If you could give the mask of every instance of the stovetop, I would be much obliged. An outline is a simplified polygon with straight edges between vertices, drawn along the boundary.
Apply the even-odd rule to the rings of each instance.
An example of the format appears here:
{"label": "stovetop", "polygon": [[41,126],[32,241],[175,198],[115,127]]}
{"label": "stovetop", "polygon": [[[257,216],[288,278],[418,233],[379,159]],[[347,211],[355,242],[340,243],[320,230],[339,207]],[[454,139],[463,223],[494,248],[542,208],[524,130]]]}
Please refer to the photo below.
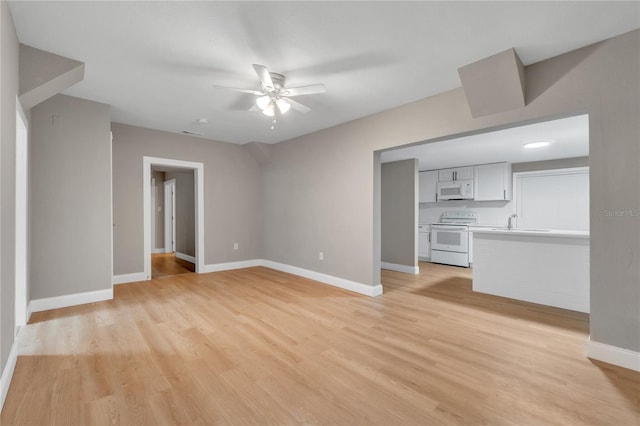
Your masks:
{"label": "stovetop", "polygon": [[477,213],[472,211],[468,211],[453,211],[443,212],[441,216],[440,222],[433,223],[432,225],[443,225],[452,226],[450,225],[466,226],[475,224],[477,221]]}

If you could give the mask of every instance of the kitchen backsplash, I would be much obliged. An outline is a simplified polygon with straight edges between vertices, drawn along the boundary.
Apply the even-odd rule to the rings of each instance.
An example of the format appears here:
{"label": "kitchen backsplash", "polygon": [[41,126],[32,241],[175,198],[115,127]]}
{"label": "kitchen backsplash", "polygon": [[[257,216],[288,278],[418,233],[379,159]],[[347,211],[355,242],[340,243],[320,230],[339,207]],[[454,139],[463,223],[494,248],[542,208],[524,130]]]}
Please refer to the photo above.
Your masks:
{"label": "kitchen backsplash", "polygon": [[450,201],[448,202],[428,203],[419,205],[419,224],[430,224],[439,221],[442,213],[446,211],[458,210],[460,211],[469,210],[478,213],[478,223],[489,225],[506,225],[508,218],[514,211],[514,201],[489,201],[485,202],[469,201]]}

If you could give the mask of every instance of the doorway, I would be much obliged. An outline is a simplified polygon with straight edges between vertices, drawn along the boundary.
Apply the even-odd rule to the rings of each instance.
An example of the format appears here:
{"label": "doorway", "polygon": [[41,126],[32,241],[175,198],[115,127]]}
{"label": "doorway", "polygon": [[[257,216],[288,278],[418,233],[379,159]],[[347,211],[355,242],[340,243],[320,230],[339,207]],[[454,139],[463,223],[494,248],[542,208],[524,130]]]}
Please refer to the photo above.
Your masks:
{"label": "doorway", "polygon": [[[178,273],[191,272],[204,273],[204,194],[203,179],[204,167],[202,163],[152,157],[144,157],[143,173],[144,185],[144,271],[147,280],[158,275],[173,275],[177,269]],[[191,187],[181,193],[190,200],[191,212],[181,217],[176,208],[180,200],[176,199],[181,189],[181,180],[176,178],[173,183],[169,182],[179,173],[191,177]],[[181,220],[187,223],[186,228],[192,230],[189,234],[189,246],[193,248],[186,253],[181,253],[185,246],[180,244],[180,236]],[[168,272],[153,273],[155,268],[152,264],[152,256],[155,263],[157,257],[160,264],[170,260],[170,267]],[[163,188],[158,190],[153,198],[157,200],[162,197],[163,201],[152,204],[152,175],[156,180],[156,188]],[[154,238],[156,245],[163,241],[165,247],[159,248],[152,245],[152,236],[160,227],[164,235]],[[170,213],[166,215],[171,219],[167,222],[164,218],[165,214],[159,215],[154,221],[151,213],[156,214],[158,210]],[[165,172],[169,179],[161,178],[155,172]],[[157,225],[152,229],[153,222]]]}
{"label": "doorway", "polygon": [[156,241],[152,254],[152,278],[156,278],[194,272],[195,268],[195,197],[194,174],[193,170],[180,168],[153,166],[152,169],[155,185],[152,189],[152,193],[157,193],[155,199],[155,211],[150,217],[156,224],[155,228],[152,227],[152,235]]}
{"label": "doorway", "polygon": [[[581,186],[565,192],[561,202],[553,203],[549,186],[558,191],[557,184],[543,185],[541,190],[532,192],[544,203],[535,203],[536,215],[528,215],[534,222],[526,222],[516,200],[523,196],[513,183],[513,178],[517,173],[550,172],[557,173],[557,169],[573,169],[572,173],[589,164],[589,118],[586,113],[518,123],[396,147],[374,152],[374,277],[379,281],[382,262],[382,166],[411,160],[418,161],[418,189],[411,207],[418,206],[418,226],[412,221],[404,220],[402,231],[407,235],[416,235],[419,242],[417,249],[411,238],[406,238],[405,249],[412,250],[425,262],[430,262],[433,242],[432,224],[440,222],[446,212],[476,212],[478,224],[506,228],[512,216],[517,217],[516,227],[571,229],[580,224],[588,231],[588,176],[583,179]],[[472,179],[475,193],[470,199],[441,199],[437,187],[451,181],[450,172],[458,174],[471,167],[472,173],[465,180]],[[573,224],[553,225],[539,222],[543,215],[570,216],[575,220]],[[467,261],[472,267],[473,261],[473,235],[469,233]],[[405,187],[413,182],[414,176],[405,179]],[[532,141],[547,142],[540,144],[527,144]],[[420,266],[428,266],[432,263],[424,263]],[[420,232],[427,234],[421,239]]]}

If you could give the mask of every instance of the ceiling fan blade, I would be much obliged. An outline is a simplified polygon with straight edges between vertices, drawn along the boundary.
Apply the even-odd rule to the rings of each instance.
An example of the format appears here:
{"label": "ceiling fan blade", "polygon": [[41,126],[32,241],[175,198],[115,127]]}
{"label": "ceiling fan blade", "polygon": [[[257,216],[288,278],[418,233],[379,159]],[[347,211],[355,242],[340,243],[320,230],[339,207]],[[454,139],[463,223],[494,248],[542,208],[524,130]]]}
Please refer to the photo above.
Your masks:
{"label": "ceiling fan blade", "polygon": [[248,109],[248,111],[253,112],[261,112],[261,110],[255,105],[252,106],[252,107]]}
{"label": "ceiling fan blade", "polygon": [[243,93],[247,93],[255,95],[261,95],[265,94],[261,91],[249,89],[245,89],[230,87],[214,85],[213,87],[217,89],[229,90]]}
{"label": "ceiling fan blade", "polygon": [[292,108],[302,113],[306,113],[312,110],[308,107],[292,99],[286,98],[286,101],[290,104]]}
{"label": "ceiling fan blade", "polygon": [[292,88],[285,88],[282,94],[289,97],[303,95],[315,94],[320,93],[326,93],[327,91],[326,87],[322,84],[315,84],[313,85],[296,87]]}
{"label": "ceiling fan blade", "polygon": [[274,91],[274,85],[268,70],[265,66],[257,64],[253,64],[254,69],[256,72],[261,82],[263,88],[268,91]]}

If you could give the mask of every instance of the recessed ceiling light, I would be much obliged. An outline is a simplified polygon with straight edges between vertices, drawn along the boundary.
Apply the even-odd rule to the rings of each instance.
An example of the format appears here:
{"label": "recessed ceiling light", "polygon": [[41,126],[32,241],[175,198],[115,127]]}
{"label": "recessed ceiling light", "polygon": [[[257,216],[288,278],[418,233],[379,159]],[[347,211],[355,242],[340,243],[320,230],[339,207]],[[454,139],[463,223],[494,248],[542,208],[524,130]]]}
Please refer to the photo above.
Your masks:
{"label": "recessed ceiling light", "polygon": [[534,142],[528,143],[524,145],[524,148],[530,149],[535,148],[541,148],[550,145],[550,142],[544,141],[540,141],[542,142]]}

